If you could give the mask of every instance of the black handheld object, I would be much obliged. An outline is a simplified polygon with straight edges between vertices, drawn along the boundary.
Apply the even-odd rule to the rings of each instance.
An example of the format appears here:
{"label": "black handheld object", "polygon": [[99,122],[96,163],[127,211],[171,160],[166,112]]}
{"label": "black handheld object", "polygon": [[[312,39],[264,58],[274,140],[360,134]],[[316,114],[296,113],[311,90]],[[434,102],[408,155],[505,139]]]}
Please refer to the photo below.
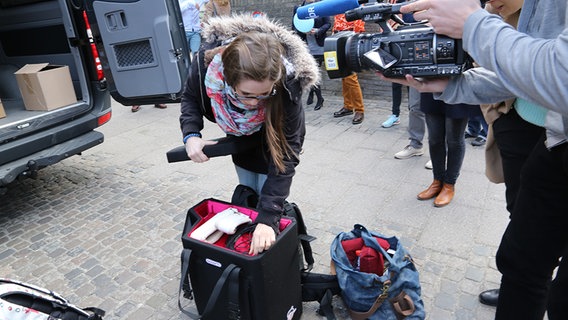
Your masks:
{"label": "black handheld object", "polygon": [[[239,153],[259,146],[259,139],[254,136],[244,136],[240,137],[230,136],[214,139],[212,140],[217,141],[217,144],[204,146],[203,150],[204,154],[211,158],[212,157],[224,156]],[[168,162],[171,163],[191,160],[188,156],[184,145],[169,150],[166,154]]]}
{"label": "black handheld object", "polygon": [[[376,3],[358,7],[345,12],[345,18],[349,21],[361,20],[365,22],[374,22],[380,26],[381,33],[355,33],[347,31],[339,32],[325,39],[324,50],[324,57],[325,67],[330,78],[342,78],[354,72],[360,72],[364,70],[377,70],[387,77],[402,78],[409,74],[415,77],[447,77],[460,74],[472,66],[472,58],[463,50],[461,40],[438,34],[423,21],[411,23],[407,23],[398,17],[401,7],[413,1],[395,4],[385,3]],[[401,25],[394,31],[389,23],[390,19]]]}

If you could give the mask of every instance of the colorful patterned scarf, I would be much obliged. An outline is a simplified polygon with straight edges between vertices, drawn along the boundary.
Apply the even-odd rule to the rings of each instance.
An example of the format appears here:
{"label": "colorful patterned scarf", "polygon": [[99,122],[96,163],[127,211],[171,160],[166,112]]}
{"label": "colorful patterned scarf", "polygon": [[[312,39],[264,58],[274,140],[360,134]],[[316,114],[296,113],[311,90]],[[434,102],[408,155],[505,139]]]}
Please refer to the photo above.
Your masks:
{"label": "colorful patterned scarf", "polygon": [[216,122],[225,133],[237,136],[250,135],[260,130],[265,120],[265,107],[266,101],[262,100],[255,106],[246,105],[234,97],[234,93],[224,81],[223,68],[221,57],[221,53],[217,53],[209,65],[205,78],[205,82],[207,94],[211,99],[211,103]]}

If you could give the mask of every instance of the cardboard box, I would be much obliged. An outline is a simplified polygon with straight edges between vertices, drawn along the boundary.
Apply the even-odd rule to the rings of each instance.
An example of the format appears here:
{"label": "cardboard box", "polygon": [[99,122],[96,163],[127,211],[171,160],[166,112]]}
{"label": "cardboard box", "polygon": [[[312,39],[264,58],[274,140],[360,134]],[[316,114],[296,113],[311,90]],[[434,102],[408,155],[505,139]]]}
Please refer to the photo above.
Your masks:
{"label": "cardboard box", "polygon": [[51,110],[74,103],[77,101],[71,79],[69,68],[68,66],[55,65],[51,65],[47,63],[39,64],[28,64],[15,72],[17,82],[23,98],[26,110],[40,110],[42,111]]}
{"label": "cardboard box", "polygon": [[0,99],[0,118],[2,118],[6,117],[6,115],[5,111],[3,107],[2,101]]}

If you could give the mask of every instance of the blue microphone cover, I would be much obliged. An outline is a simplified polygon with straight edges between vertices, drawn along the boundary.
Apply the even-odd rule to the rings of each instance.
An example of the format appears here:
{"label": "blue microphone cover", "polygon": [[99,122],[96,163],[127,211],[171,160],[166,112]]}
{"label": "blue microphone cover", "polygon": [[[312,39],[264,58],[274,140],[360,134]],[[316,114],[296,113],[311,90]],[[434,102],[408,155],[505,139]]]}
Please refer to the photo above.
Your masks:
{"label": "blue microphone cover", "polygon": [[324,1],[317,2],[299,7],[297,10],[297,15],[299,19],[311,19],[319,17],[329,16],[333,16],[338,14],[342,14],[346,11],[359,7],[359,4],[357,0],[322,0]]}

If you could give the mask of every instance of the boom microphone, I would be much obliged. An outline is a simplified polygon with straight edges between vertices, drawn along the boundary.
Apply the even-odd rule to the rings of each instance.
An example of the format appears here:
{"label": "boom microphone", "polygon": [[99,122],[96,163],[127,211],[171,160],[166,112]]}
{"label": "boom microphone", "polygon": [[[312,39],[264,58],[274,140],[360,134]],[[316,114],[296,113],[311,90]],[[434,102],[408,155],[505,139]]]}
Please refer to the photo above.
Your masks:
{"label": "boom microphone", "polygon": [[311,19],[321,17],[329,16],[333,16],[339,14],[343,14],[345,11],[359,7],[359,0],[324,0],[322,1],[313,3],[308,5],[302,6],[297,9],[297,14],[299,19]]}

